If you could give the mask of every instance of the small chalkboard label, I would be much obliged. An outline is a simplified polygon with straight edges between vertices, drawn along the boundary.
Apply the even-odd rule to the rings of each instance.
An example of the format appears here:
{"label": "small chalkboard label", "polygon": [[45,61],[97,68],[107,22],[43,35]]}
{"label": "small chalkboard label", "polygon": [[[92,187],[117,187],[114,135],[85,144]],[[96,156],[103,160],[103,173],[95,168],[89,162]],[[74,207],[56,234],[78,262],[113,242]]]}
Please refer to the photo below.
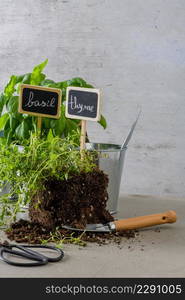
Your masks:
{"label": "small chalkboard label", "polygon": [[98,121],[100,120],[100,89],[72,87],[72,86],[67,88],[66,95],[66,117],[76,119]]}
{"label": "small chalkboard label", "polygon": [[54,118],[59,119],[60,117],[61,97],[61,93],[62,94],[60,89],[37,86],[29,85],[22,84],[20,87],[19,108],[19,112],[25,114],[33,115],[34,116],[43,117]]}

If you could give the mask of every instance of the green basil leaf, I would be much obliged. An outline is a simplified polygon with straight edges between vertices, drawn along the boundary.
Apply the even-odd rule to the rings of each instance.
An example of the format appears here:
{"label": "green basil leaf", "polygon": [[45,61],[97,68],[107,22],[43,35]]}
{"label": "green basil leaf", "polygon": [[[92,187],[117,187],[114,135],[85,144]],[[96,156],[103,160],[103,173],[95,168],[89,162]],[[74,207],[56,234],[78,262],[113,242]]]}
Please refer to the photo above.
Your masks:
{"label": "green basil leaf", "polygon": [[85,80],[81,79],[83,78],[75,77],[77,78],[72,78],[72,79],[67,81],[68,86],[76,86],[83,87],[87,84]]}
{"label": "green basil leaf", "polygon": [[56,83],[52,80],[48,79],[44,79],[40,84],[42,86],[46,86],[51,87],[56,85],[58,83]]}
{"label": "green basil leaf", "polygon": [[29,128],[28,121],[27,123],[25,119],[16,129],[15,132],[16,137],[21,140],[26,139],[30,138],[29,137]]}
{"label": "green basil leaf", "polygon": [[24,115],[20,113],[17,112],[13,113],[10,114],[20,122],[22,122],[24,118]]}
{"label": "green basil leaf", "polygon": [[26,74],[22,74],[24,75],[17,76],[17,80],[16,81],[17,83],[22,82],[24,77],[25,77]]}
{"label": "green basil leaf", "polygon": [[51,127],[53,130],[54,135],[61,136],[63,134],[66,124],[66,120],[65,118],[61,118],[57,120],[53,120],[53,118],[50,123],[51,125]]}
{"label": "green basil leaf", "polygon": [[10,123],[10,128],[12,132],[17,128],[19,124],[19,120],[16,118],[12,116],[14,115],[10,114],[10,121],[9,125]]}
{"label": "green basil leaf", "polygon": [[50,129],[47,136],[47,141],[51,142],[53,138],[53,134],[51,129]]}
{"label": "green basil leaf", "polygon": [[67,87],[68,86],[67,82],[68,84],[68,81],[65,81],[61,82],[57,82],[58,88],[61,88],[62,89]]}
{"label": "green basil leaf", "polygon": [[101,117],[101,118],[99,122],[98,122],[105,130],[107,128],[107,124],[106,120],[102,114]]}
{"label": "green basil leaf", "polygon": [[72,119],[72,121],[78,125],[79,127],[81,123],[81,120],[79,119]]}
{"label": "green basil leaf", "polygon": [[10,126],[10,118],[8,118],[6,123],[4,127],[4,136],[6,139],[7,141],[7,137],[11,131]]}
{"label": "green basil leaf", "polygon": [[31,74],[31,79],[30,84],[37,85],[39,85],[45,78],[46,77],[42,72],[46,65],[47,65],[48,60],[47,58],[44,62],[34,67],[34,68]]}
{"label": "green basil leaf", "polygon": [[40,85],[41,82],[45,79],[46,75],[42,73],[38,74],[40,73],[36,74],[33,76],[32,77],[30,83],[32,85]]}
{"label": "green basil leaf", "polygon": [[21,76],[17,77],[17,80],[16,91],[19,95],[20,89],[20,85],[23,84],[30,84],[31,77],[31,73],[26,73],[28,74],[25,74]]}
{"label": "green basil leaf", "polygon": [[4,130],[6,124],[9,119],[9,115],[10,114],[7,113],[3,114],[0,118],[0,130]]}
{"label": "green basil leaf", "polygon": [[6,99],[3,93],[1,93],[0,98],[0,117],[3,110],[4,105],[6,101]]}
{"label": "green basil leaf", "polygon": [[28,73],[24,75],[22,82],[24,84],[29,84],[31,79],[31,73]]}
{"label": "green basil leaf", "polygon": [[43,118],[42,124],[42,128],[46,129],[50,129],[51,127],[51,119],[47,118]]}
{"label": "green basil leaf", "polygon": [[6,143],[9,144],[12,142],[13,138],[13,132],[9,130],[7,133],[6,138]]}
{"label": "green basil leaf", "polygon": [[64,82],[57,82],[56,84],[56,88],[61,89],[61,91],[64,87]]}
{"label": "green basil leaf", "polygon": [[78,129],[78,125],[71,119],[66,119],[66,123],[64,133],[65,136],[67,136],[71,134],[75,131],[75,133]]}
{"label": "green basil leaf", "polygon": [[18,96],[12,96],[9,100],[6,105],[8,112],[14,113],[18,112],[18,103],[19,99],[18,101]]}
{"label": "green basil leaf", "polygon": [[9,81],[4,90],[4,92],[5,96],[9,98],[10,97],[12,96],[15,91],[15,86],[17,82],[17,77],[14,75],[12,75]]}

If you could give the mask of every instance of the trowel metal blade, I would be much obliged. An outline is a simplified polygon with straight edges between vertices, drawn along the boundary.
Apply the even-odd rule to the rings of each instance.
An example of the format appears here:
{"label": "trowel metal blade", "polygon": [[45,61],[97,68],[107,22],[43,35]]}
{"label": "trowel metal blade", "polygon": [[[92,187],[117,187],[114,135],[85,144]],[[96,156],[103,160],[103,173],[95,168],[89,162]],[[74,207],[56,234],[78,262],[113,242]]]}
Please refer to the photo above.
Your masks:
{"label": "trowel metal blade", "polygon": [[102,232],[107,233],[105,232],[110,233],[111,231],[109,225],[97,224],[87,224],[85,229],[81,229],[70,227],[72,226],[65,225],[61,226],[65,229],[67,229],[75,231],[79,231],[94,232]]}

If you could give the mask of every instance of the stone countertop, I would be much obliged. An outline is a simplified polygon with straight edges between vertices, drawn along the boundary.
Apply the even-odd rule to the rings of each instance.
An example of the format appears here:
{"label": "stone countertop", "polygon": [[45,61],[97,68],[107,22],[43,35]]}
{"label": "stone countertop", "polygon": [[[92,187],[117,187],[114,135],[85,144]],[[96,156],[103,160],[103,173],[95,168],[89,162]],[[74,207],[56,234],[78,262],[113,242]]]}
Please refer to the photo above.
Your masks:
{"label": "stone countertop", "polygon": [[[64,245],[65,256],[63,261],[35,268],[29,268],[13,267],[0,261],[0,277],[47,277],[51,278],[74,277],[78,278],[87,277],[119,277],[123,278],[132,277],[185,277],[184,248],[185,250],[185,232],[184,234],[185,222],[184,210],[185,203],[185,199],[173,199],[161,197],[134,195],[121,195],[119,201],[119,210],[118,217],[126,218],[148,214],[163,212],[167,210],[176,210],[178,219],[176,223],[157,226],[140,230],[135,238],[128,239],[123,238],[120,245],[112,243],[100,246],[94,243],[88,243],[86,247],[81,247],[73,245]],[[1,230],[0,238],[3,240],[5,237]]]}

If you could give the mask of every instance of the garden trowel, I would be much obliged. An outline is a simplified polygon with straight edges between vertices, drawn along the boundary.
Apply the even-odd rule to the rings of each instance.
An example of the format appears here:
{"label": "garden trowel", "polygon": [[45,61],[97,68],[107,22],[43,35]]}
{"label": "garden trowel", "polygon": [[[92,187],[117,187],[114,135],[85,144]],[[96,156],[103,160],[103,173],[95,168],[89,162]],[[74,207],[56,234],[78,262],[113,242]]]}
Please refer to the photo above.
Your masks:
{"label": "garden trowel", "polygon": [[68,229],[75,231],[97,232],[108,233],[113,232],[117,232],[127,230],[131,230],[148,227],[168,223],[172,223],[176,222],[176,212],[172,210],[163,213],[148,215],[131,218],[125,219],[116,220],[112,222],[110,222],[104,225],[105,224],[87,224],[85,229],[80,229],[71,227],[67,225],[63,226],[63,228]]}

